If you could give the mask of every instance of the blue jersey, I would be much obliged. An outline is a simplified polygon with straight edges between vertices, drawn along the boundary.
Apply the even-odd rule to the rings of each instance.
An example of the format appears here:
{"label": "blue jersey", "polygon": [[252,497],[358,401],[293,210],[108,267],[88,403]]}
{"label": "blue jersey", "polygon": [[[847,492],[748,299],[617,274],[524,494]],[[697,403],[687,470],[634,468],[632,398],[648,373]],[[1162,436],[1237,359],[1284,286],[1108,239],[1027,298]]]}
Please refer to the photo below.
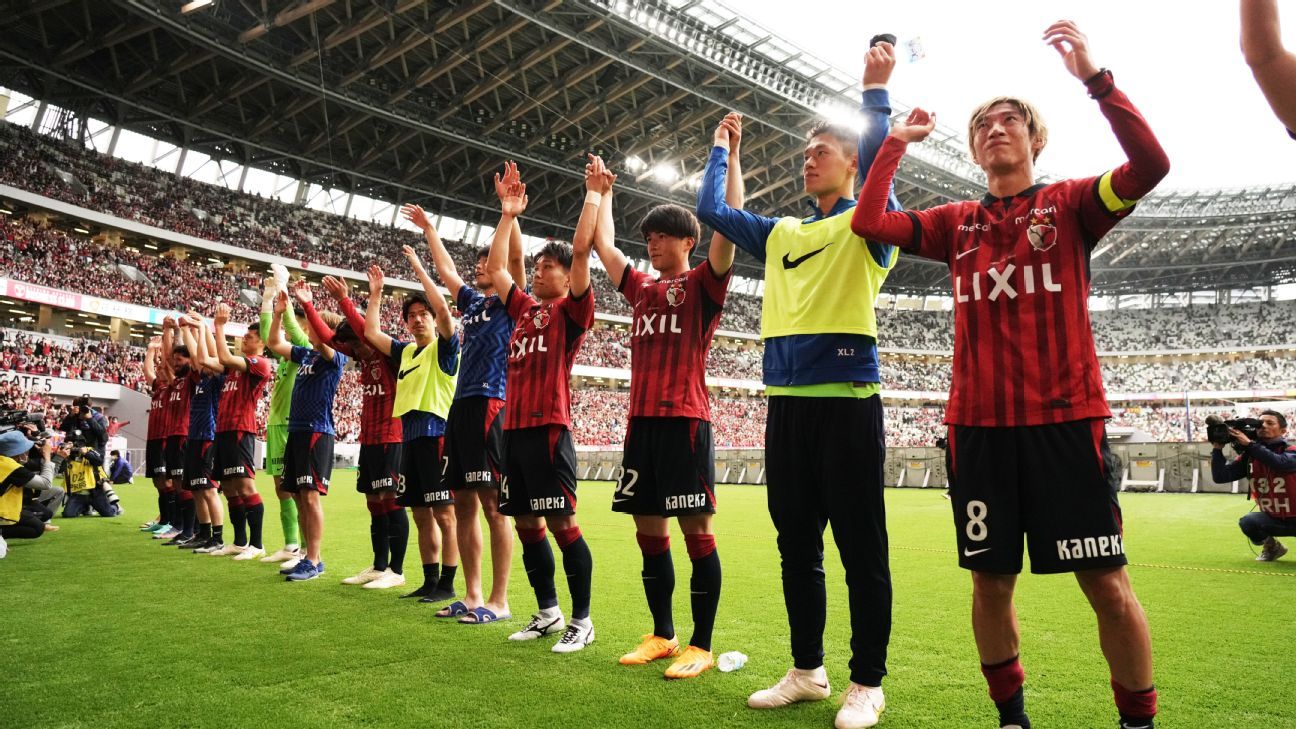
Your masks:
{"label": "blue jersey", "polygon": [[[417,410],[413,410],[401,415],[403,442],[407,443],[421,437],[439,437],[445,435],[446,421],[434,413]],[[453,336],[447,341],[438,338],[438,364],[444,373],[453,374],[459,365],[460,342],[458,336]],[[393,340],[389,360],[399,371],[402,353],[406,346],[417,346],[413,341],[405,342]]]}
{"label": "blue jersey", "polygon": [[188,439],[194,441],[213,441],[215,434],[217,409],[224,380],[224,375],[198,375],[195,371],[191,378],[194,387],[190,403]]}
{"label": "blue jersey", "polygon": [[504,399],[505,395],[508,348],[515,324],[497,295],[486,296],[466,284],[460,288],[456,303],[462,314],[463,332],[463,350],[455,399],[476,396]]}
{"label": "blue jersey", "polygon": [[333,415],[333,402],[340,380],[343,367],[349,358],[337,351],[330,362],[319,351],[293,345],[290,359],[300,366],[293,388],[288,421],[288,431],[335,434]]}

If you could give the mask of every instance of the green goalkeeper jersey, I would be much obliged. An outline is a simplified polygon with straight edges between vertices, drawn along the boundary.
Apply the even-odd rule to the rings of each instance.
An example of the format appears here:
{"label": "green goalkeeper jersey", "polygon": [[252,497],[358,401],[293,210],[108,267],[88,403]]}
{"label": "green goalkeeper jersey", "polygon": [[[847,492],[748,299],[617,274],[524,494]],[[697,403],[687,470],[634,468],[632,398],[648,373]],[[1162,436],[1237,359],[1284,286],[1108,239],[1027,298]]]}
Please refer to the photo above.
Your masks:
{"label": "green goalkeeper jersey", "polygon": [[[271,393],[266,425],[270,427],[287,425],[292,393],[300,366],[291,360],[274,355],[277,361],[277,365],[271,385]],[[296,346],[306,347],[310,346],[309,340],[296,318],[291,312],[285,312],[282,323],[286,338]],[[262,336],[268,338],[271,324],[272,312],[261,312],[260,319]]]}

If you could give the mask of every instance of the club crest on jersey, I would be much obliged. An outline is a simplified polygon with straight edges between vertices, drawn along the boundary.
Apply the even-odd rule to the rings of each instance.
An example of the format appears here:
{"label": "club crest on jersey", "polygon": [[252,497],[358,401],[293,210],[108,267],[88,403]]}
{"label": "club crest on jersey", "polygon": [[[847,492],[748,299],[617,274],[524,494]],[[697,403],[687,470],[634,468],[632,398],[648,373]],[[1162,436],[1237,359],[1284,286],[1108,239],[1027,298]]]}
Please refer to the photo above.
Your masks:
{"label": "club crest on jersey", "polygon": [[672,284],[667,288],[666,295],[666,299],[668,304],[673,307],[677,307],[685,302],[686,295],[686,291],[681,283],[677,282]]}
{"label": "club crest on jersey", "polygon": [[541,329],[546,328],[550,320],[550,315],[547,308],[542,308],[533,316],[533,326],[537,329]]}
{"label": "club crest on jersey", "polygon": [[1057,230],[1050,215],[1032,216],[1027,230],[1027,239],[1036,251],[1047,251],[1057,243]]}

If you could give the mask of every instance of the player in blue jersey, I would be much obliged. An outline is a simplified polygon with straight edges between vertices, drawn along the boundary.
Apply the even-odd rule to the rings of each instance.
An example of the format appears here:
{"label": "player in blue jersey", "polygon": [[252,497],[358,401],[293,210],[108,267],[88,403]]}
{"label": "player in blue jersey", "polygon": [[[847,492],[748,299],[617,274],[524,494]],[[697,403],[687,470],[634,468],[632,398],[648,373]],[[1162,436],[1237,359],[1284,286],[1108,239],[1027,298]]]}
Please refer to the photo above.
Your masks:
{"label": "player in blue jersey", "polygon": [[[220,502],[214,462],[215,450],[214,446],[217,408],[224,380],[223,372],[205,364],[214,349],[214,337],[196,312],[191,312],[180,320],[180,331],[185,345],[194,356],[190,377],[194,388],[190,403],[190,419],[185,454],[183,487],[193,493],[197,517],[197,528],[192,539],[177,545],[182,549],[191,549],[199,553],[208,553],[223,548],[223,510]],[[207,339],[210,335],[213,339],[210,350]]]}
{"label": "player in blue jersey", "polygon": [[[400,210],[406,219],[424,232],[435,268],[461,313],[463,333],[460,373],[446,425],[444,486],[454,491],[458,542],[466,587],[464,597],[438,611],[437,617],[458,618],[461,623],[488,623],[510,616],[507,594],[514,545],[509,518],[499,512],[499,487],[502,459],[502,425],[508,350],[514,324],[485,269],[489,248],[479,249],[472,286],[464,281],[423,208],[410,204]],[[491,538],[492,584],[489,596],[483,596],[481,566],[483,540],[480,519],[484,513]],[[510,237],[508,266],[517,281],[525,280],[520,226],[515,221]]]}
{"label": "player in blue jersey", "polygon": [[[311,348],[291,345],[283,335],[282,318],[288,306],[287,292],[280,292],[275,302],[268,343],[272,352],[299,365],[293,391],[288,424],[288,438],[284,459],[284,488],[292,493],[301,516],[305,557],[286,573],[289,581],[311,580],[323,573],[325,567],[320,554],[323,531],[323,511],[320,497],[327,495],[332,470],[334,441],[336,433],[333,420],[333,403],[347,357],[326,344],[309,323],[306,329]],[[302,281],[295,292],[297,299],[304,304],[312,301],[312,293]],[[329,325],[336,327],[340,320],[336,318]]]}

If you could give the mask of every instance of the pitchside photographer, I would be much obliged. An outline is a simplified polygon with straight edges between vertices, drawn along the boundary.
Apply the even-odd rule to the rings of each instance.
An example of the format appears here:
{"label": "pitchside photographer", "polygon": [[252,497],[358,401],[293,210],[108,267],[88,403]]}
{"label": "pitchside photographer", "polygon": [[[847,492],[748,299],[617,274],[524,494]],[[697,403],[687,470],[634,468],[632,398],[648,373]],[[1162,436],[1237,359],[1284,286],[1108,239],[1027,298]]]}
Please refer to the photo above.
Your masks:
{"label": "pitchside photographer", "polygon": [[[1263,545],[1257,561],[1273,561],[1285,555],[1288,549],[1275,539],[1280,536],[1296,536],[1296,510],[1293,506],[1293,491],[1296,487],[1296,448],[1291,447],[1285,440],[1287,425],[1286,417],[1275,410],[1264,410],[1257,421],[1252,419],[1225,421],[1213,416],[1208,419],[1208,438],[1213,443],[1212,461],[1212,476],[1216,483],[1226,483],[1249,477],[1250,493],[1259,510],[1247,514],[1239,520],[1240,529],[1256,545]],[[1229,464],[1223,453],[1223,446],[1231,443],[1240,455]]]}
{"label": "pitchside photographer", "polygon": [[104,456],[86,441],[69,435],[70,440],[62,444],[54,453],[62,459],[68,494],[62,517],[71,518],[89,514],[91,508],[101,517],[116,517],[122,512],[111,503],[104,485],[107,481],[103,476]]}
{"label": "pitchside photographer", "polygon": [[[55,470],[51,441],[45,440],[39,448],[17,428],[0,434],[0,558],[7,552],[6,539],[33,539],[58,528],[46,525],[53,512],[34,497],[57,490],[53,483]],[[32,450],[37,450],[43,457],[37,470],[33,470]]]}
{"label": "pitchside photographer", "polygon": [[[108,436],[107,432],[108,420],[101,412],[93,408],[89,395],[83,395],[72,401],[71,411],[62,419],[59,429],[65,433],[69,442],[84,440],[85,446],[101,456],[105,453]],[[101,511],[96,505],[95,510],[102,516],[113,516],[122,512],[119,503],[119,499],[101,463],[99,468],[94,469],[95,487],[102,489],[107,503],[113,508],[107,512]]]}

